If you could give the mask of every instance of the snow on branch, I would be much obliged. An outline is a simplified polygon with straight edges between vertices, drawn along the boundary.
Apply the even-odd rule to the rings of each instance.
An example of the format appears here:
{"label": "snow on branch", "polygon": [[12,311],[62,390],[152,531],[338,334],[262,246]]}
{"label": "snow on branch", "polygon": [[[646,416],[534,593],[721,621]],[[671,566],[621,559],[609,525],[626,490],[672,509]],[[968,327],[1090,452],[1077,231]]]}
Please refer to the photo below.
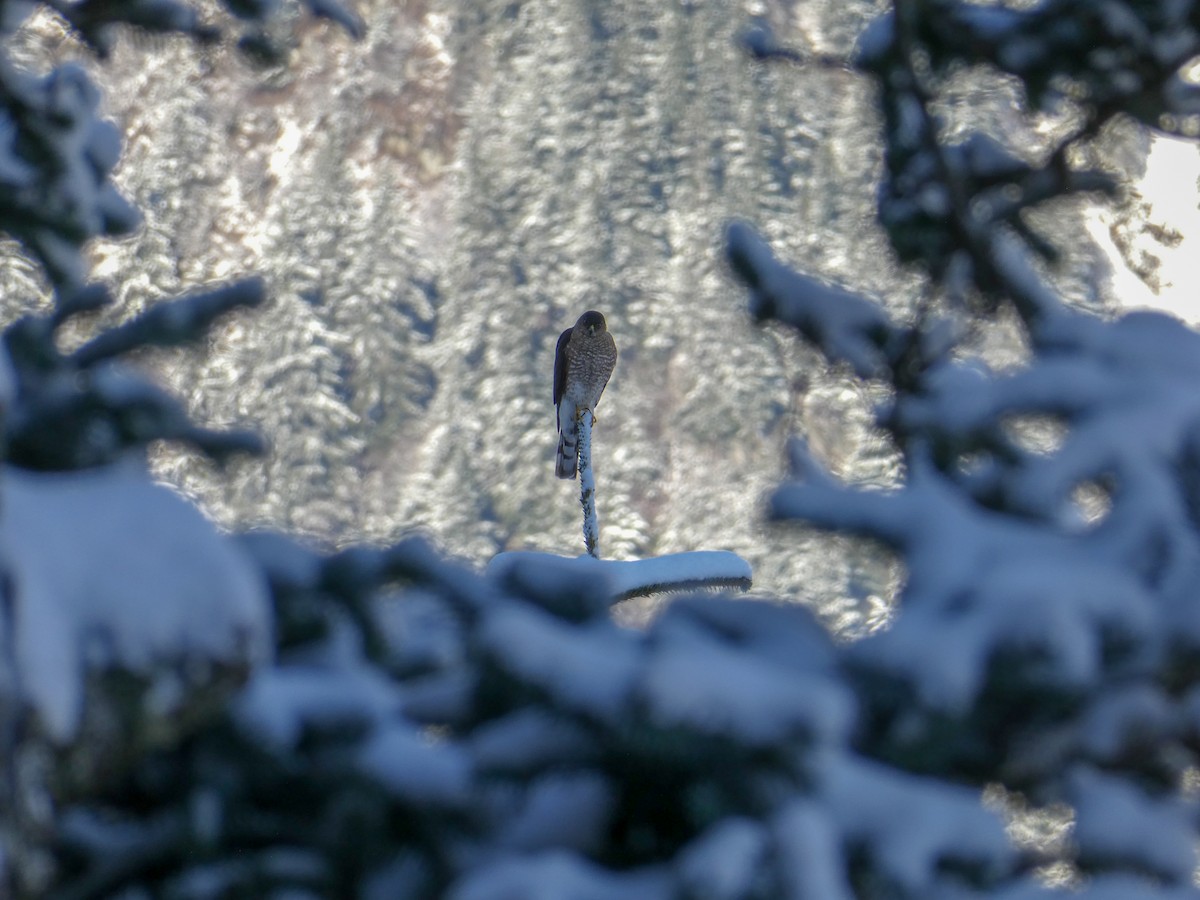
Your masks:
{"label": "snow on branch", "polygon": [[[939,4],[939,16],[924,15],[914,0],[897,0],[895,13],[881,17],[862,39],[857,65],[879,79],[887,150],[878,214],[902,260],[919,262],[948,300],[1007,298],[1027,327],[1032,354],[1023,367],[999,373],[954,350],[954,334],[936,335],[928,317],[904,335],[873,305],[783,268],[749,228],[738,223],[727,231],[729,263],[749,288],[751,313],[792,323],[833,362],[849,362],[860,376],[885,377],[895,390],[877,420],[895,439],[907,466],[903,485],[889,491],[854,488],[834,480],[798,441],[792,447],[792,477],[771,498],[772,517],[880,540],[900,555],[906,577],[890,627],[847,647],[843,660],[862,706],[859,750],[911,772],[976,783],[996,781],[1039,801],[1066,801],[1075,805],[1077,837],[1071,862],[1094,877],[1085,897],[1186,896],[1195,866],[1195,808],[1178,790],[1182,770],[1194,765],[1200,724],[1196,656],[1200,649],[1200,611],[1194,599],[1200,578],[1200,336],[1166,315],[1135,313],[1108,321],[1067,307],[1038,269],[1057,252],[1023,217],[1027,208],[1078,191],[1111,192],[1115,179],[1071,161],[1073,148],[1124,106],[1131,85],[1138,93],[1138,117],[1177,109],[1176,71],[1196,55],[1197,37],[1181,24],[1197,7],[1187,2],[1166,12],[1116,0],[1103,16],[1079,18],[1062,5],[1043,4],[1020,11],[959,3]],[[997,139],[976,132],[947,147],[936,112],[944,75],[978,56],[1021,75],[1038,102],[1051,96],[1066,67],[1084,95],[1122,100],[1080,107],[1080,124],[1036,163],[1021,159]],[[1145,38],[1125,55],[1065,53],[1062,41],[1123,48],[1134,31]],[[1051,423],[1054,440],[1029,441],[1029,423]],[[1051,890],[1022,885],[1007,897],[1051,896]],[[962,317],[963,304],[945,303],[948,313]]]}
{"label": "snow on branch", "polygon": [[98,117],[100,94],[80,64],[64,64],[41,78],[25,71],[0,57],[0,188],[5,200],[0,213],[0,228],[18,240],[40,261],[57,292],[66,297],[83,287],[87,271],[80,252],[85,241],[94,236],[127,234],[139,224],[139,214],[119,193],[109,178],[120,156],[120,135],[115,125]]}
{"label": "snow on branch", "polygon": [[748,590],[752,584],[751,566],[738,555],[728,551],[692,551],[638,560],[600,560],[584,556],[573,558],[538,552],[514,551],[498,554],[487,565],[488,576],[500,579],[518,578],[527,591],[531,580],[561,577],[568,574],[587,577],[604,586],[603,595],[608,603],[659,593],[680,592],[701,589],[725,589]]}
{"label": "snow on branch", "polygon": [[77,349],[70,358],[75,364],[85,367],[102,360],[118,356],[140,347],[153,346],[167,347],[195,342],[203,338],[215,320],[236,309],[259,307],[266,299],[265,283],[259,278],[250,278],[189,295],[155,304],[133,319],[103,332]]}
{"label": "snow on branch", "polygon": [[[515,552],[495,559],[484,578],[461,573],[451,591],[476,598],[465,604],[447,599],[447,581],[419,577],[413,589],[380,604],[390,678],[378,678],[336,623],[285,650],[278,666],[257,675],[234,713],[236,765],[278,784],[295,784],[311,764],[320,767],[321,783],[357,785],[355,812],[375,824],[361,846],[382,850],[371,879],[387,896],[492,897],[509,890],[571,896],[663,898],[704,893],[703,886],[719,883],[721,896],[852,898],[848,862],[917,896],[936,896],[965,870],[974,885],[1013,876],[1015,859],[998,818],[980,805],[976,790],[942,787],[857,758],[850,744],[857,720],[855,697],[839,670],[839,650],[811,613],[798,605],[721,597],[681,597],[644,629],[619,628],[607,614],[619,570],[683,567],[683,561],[628,564]],[[308,611],[384,576],[390,551],[324,559],[260,538],[254,552],[269,559],[281,607]],[[346,816],[336,793],[329,804],[304,807],[304,822],[284,838],[323,861],[328,822]],[[256,815],[274,822],[289,808],[285,791],[257,795]],[[606,860],[609,853],[623,853],[631,862],[615,867]],[[714,553],[712,571],[736,574]],[[700,574],[698,553],[684,571]],[[436,726],[436,737],[421,730],[420,722]],[[266,863],[243,855],[247,868]]]}
{"label": "snow on branch", "polygon": [[757,320],[776,318],[792,325],[821,348],[832,361],[849,363],[860,377],[879,377],[887,372],[893,354],[899,350],[904,331],[893,324],[879,305],[851,292],[794,271],[777,260],[763,238],[746,222],[734,222],[728,226],[726,233],[727,258],[735,274],[750,290],[750,311]]}
{"label": "snow on branch", "polygon": [[[888,687],[863,695],[887,709],[899,702],[909,710],[903,723],[884,715],[875,738],[886,752],[944,769],[989,770],[1004,766],[1012,783],[1058,779],[1073,759],[1108,759],[1125,751],[1104,748],[1086,727],[1044,732],[1037,708],[1070,698],[1091,716],[1104,718],[1114,685],[1134,673],[1166,672],[1170,659],[1195,653],[1200,617],[1188,601],[1200,559],[1195,530],[1173,506],[1179,496],[1136,482],[1114,499],[1108,524],[1089,530],[1066,528],[1058,517],[1041,519],[981,505],[934,464],[915,441],[904,485],[892,491],[864,490],[838,484],[797,446],[793,448],[795,479],[781,487],[770,501],[773,517],[878,539],[900,553],[908,573],[891,627],[849,648],[851,665],[869,685]],[[1089,456],[1108,441],[1141,446],[1139,467],[1154,473],[1153,455],[1162,451],[1149,423],[1123,425],[1117,418],[1111,433],[1093,432],[1088,445],[1030,459],[1004,478],[1019,481],[1024,472]],[[974,717],[993,715],[996,708],[1009,709],[1003,737],[980,743]],[[1155,772],[1162,761],[1142,756],[1133,766]],[[936,729],[934,723],[959,722],[961,731]],[[1144,563],[1154,551],[1157,567],[1150,571]],[[1195,411],[1191,402],[1175,407],[1181,412]],[[1158,405],[1151,414],[1161,417],[1170,410]]]}
{"label": "snow on branch", "polygon": [[31,474],[4,468],[4,503],[0,519],[0,542],[15,589],[15,651],[26,699],[36,711],[42,727],[59,743],[69,743],[84,721],[88,674],[115,667],[148,674],[156,667],[193,657],[198,665],[193,675],[202,674],[201,659],[245,668],[269,657],[271,618],[264,586],[258,574],[194,507],[130,467],[63,474]]}
{"label": "snow on branch", "polygon": [[[226,702],[249,671],[274,655],[270,599],[260,572],[196,508],[131,465],[68,473],[31,474],[8,466],[1,471],[3,502],[0,506],[0,557],[3,561],[3,601],[0,622],[4,653],[0,674],[0,838],[6,853],[0,888],[5,896],[50,896],[51,848],[57,840],[70,844],[87,838],[71,828],[79,816],[62,815],[58,804],[120,777],[160,747],[177,745]],[[88,833],[108,836],[90,848],[104,861],[93,873],[100,880],[81,896],[103,891],[111,874],[119,884],[162,856],[141,854],[139,848],[172,846],[188,837],[159,820],[143,829],[122,829],[116,842],[108,816],[97,816],[105,825]]]}
{"label": "snow on branch", "polygon": [[[17,239],[42,266],[60,302],[69,303],[88,281],[84,247],[93,237],[126,235],[137,227],[141,215],[119,192],[111,177],[121,155],[121,134],[115,124],[100,117],[100,93],[82,65],[70,61],[41,76],[27,71],[4,53],[0,55],[0,196],[0,230]],[[200,42],[212,42],[220,33],[202,4],[178,0],[114,0],[102,3],[47,0],[7,7],[0,30],[7,37],[40,5],[53,9],[67,26],[99,56],[107,56],[122,25],[159,33],[182,33]],[[244,22],[243,51],[265,57],[282,55],[280,42],[261,26],[272,17],[284,18],[275,0],[224,0],[229,22]],[[312,14],[336,22],[355,38],[363,33],[363,22],[339,0],[300,0]]]}
{"label": "snow on branch", "polygon": [[261,279],[249,279],[155,304],[148,311],[123,324],[101,332],[71,354],[59,350],[58,333],[69,319],[104,306],[110,296],[104,289],[93,287],[75,293],[49,314],[22,317],[4,330],[0,337],[12,361],[17,391],[4,425],[8,461],[36,470],[60,470],[108,464],[157,440],[178,440],[192,445],[220,464],[233,454],[261,454],[264,442],[255,434],[245,430],[215,431],[192,423],[181,401],[123,362],[121,358],[145,346],[173,346],[199,340],[217,318],[233,310],[260,305],[266,295]]}

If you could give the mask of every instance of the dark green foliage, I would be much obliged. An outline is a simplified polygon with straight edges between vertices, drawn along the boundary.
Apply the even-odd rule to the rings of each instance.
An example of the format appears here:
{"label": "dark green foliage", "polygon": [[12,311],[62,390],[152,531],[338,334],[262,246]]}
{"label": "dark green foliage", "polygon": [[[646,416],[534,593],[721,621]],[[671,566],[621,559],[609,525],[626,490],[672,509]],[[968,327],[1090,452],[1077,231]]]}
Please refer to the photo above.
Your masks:
{"label": "dark green foliage", "polygon": [[49,315],[24,317],[5,330],[2,341],[14,368],[16,395],[3,420],[7,460],[22,467],[40,470],[70,470],[112,463],[131,451],[141,453],[154,440],[176,440],[191,444],[220,463],[231,454],[261,452],[261,440],[252,433],[214,432],[192,424],[180,402],[140,374],[120,362],[118,358],[146,347],[176,345],[200,340],[216,318],[232,309],[257,306],[265,299],[264,285],[255,279],[153,306],[146,314],[100,334],[70,354],[59,351],[56,332],[69,319],[103,305],[107,295],[96,288],[76,295]]}

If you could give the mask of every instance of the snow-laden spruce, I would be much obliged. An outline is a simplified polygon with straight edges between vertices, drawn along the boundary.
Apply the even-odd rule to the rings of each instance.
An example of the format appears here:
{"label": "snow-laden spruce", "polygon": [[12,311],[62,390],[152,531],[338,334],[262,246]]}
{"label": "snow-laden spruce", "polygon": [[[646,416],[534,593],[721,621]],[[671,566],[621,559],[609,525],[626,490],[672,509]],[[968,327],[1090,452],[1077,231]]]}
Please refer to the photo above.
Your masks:
{"label": "snow-laden spruce", "polygon": [[[102,697],[104,690],[88,683],[119,670],[142,679],[147,696],[140,712],[167,720],[223,668],[244,672],[271,658],[271,613],[262,577],[192,505],[133,469],[107,469],[65,474],[37,474],[2,469],[3,505],[0,509],[0,542],[11,582],[8,628],[16,660],[20,695],[32,708],[37,723],[60,746],[71,744],[89,713],[84,697]],[[113,710],[97,710],[97,718],[118,716]]]}

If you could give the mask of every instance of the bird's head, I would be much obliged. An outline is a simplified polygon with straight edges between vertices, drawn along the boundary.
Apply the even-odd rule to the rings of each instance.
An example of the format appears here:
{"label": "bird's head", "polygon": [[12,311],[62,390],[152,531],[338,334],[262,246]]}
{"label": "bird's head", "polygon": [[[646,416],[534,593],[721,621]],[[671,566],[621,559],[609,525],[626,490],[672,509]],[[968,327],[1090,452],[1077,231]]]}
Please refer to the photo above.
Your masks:
{"label": "bird's head", "polygon": [[606,322],[603,315],[599,311],[589,310],[583,314],[577,322],[576,327],[589,334],[593,334],[606,331]]}

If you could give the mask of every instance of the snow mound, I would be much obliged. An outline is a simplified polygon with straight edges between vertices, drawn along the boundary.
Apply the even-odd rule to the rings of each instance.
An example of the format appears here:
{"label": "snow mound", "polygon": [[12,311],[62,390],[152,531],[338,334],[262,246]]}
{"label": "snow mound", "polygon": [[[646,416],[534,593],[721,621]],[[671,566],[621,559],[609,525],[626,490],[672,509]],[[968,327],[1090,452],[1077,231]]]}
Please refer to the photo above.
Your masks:
{"label": "snow mound", "polygon": [[212,666],[247,668],[271,657],[272,614],[262,578],[192,505],[133,469],[114,468],[66,474],[35,474],[5,468],[0,516],[0,550],[11,578],[13,636],[20,688],[52,739],[62,744],[72,741],[84,713],[85,681],[91,673],[119,668],[149,677],[159,667],[179,672],[185,680],[201,679]]}

